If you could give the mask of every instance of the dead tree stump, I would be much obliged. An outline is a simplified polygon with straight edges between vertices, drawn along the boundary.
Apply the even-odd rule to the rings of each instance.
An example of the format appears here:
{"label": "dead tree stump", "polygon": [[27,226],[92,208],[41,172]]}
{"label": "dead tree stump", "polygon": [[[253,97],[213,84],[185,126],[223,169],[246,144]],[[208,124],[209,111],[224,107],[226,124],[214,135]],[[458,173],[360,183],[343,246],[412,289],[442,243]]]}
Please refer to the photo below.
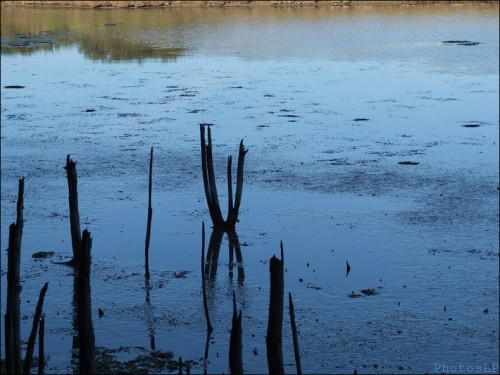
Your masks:
{"label": "dead tree stump", "polygon": [[79,263],[79,259],[82,237],[80,227],[80,223],[78,203],[77,178],[76,163],[71,159],[68,153],[66,164],[64,168],[67,173],[68,186],[69,196],[68,195],[69,204],[70,226],[72,242],[73,257],[69,264],[75,265]]}
{"label": "dead tree stump", "polygon": [[78,271],[77,306],[78,333],[79,343],[79,364],[80,374],[90,374],[94,373],[95,355],[95,337],[92,319],[91,300],[90,275],[91,253],[92,240],[88,231],[84,230],[82,236],[82,241]]}
{"label": "dead tree stump", "polygon": [[20,279],[20,256],[23,227],[24,178],[19,180],[16,223],[12,223],[9,228],[8,264],[7,268],[7,295],[5,321],[5,344],[6,370],[8,374],[19,374],[22,370],[21,348],[20,327],[20,294],[21,290]]}
{"label": "dead tree stump", "polygon": [[243,186],[243,176],[244,160],[247,150],[244,149],[243,140],[241,140],[239,150],[237,172],[236,192],[234,202],[233,202],[232,179],[232,156],[228,157],[227,173],[228,189],[228,212],[226,220],[223,219],[220,207],[217,190],[213,163],[212,146],[211,131],[209,126],[207,126],[208,143],[205,138],[205,125],[200,123],[200,137],[202,168],[202,174],[204,185],[205,194],[209,211],[214,227],[222,230],[234,229],[235,225],[238,220],[239,206],[240,208]]}
{"label": "dead tree stump", "polygon": [[281,261],[274,256],[270,260],[270,291],[269,314],[266,340],[267,356],[269,374],[284,374],[282,347],[282,333],[283,311],[284,285],[284,271],[283,246],[281,242]]}

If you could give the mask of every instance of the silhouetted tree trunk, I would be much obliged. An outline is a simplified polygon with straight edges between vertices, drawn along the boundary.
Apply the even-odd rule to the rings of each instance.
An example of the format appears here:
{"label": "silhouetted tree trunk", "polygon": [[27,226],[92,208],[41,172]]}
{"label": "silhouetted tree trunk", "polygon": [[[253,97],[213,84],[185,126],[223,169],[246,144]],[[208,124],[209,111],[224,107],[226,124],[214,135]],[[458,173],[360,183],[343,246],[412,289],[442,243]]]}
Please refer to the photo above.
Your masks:
{"label": "silhouetted tree trunk", "polygon": [[80,259],[78,273],[77,311],[78,321],[79,353],[79,362],[80,374],[90,374],[94,373],[95,347],[95,338],[92,320],[91,301],[90,276],[91,252],[92,240],[88,231],[84,230],[82,236],[82,244],[80,254]]}
{"label": "silhouetted tree trunk", "polygon": [[282,332],[283,310],[284,280],[284,272],[283,246],[281,242],[281,261],[274,256],[270,260],[270,294],[269,313],[267,333],[266,339],[267,355],[269,374],[284,374],[283,358],[282,351]]}
{"label": "silhouetted tree trunk", "polygon": [[30,371],[35,342],[39,324],[43,306],[44,300],[45,295],[48,288],[48,282],[46,282],[42,288],[40,292],[39,299],[37,304],[34,318],[31,332],[29,338],[25,358],[23,366],[23,374],[28,375]]}
{"label": "silhouetted tree trunk", "polygon": [[69,197],[68,196],[69,202],[70,226],[72,242],[73,257],[69,264],[75,265],[78,264],[82,238],[81,236],[78,202],[77,179],[76,162],[70,159],[70,155],[68,153],[66,164],[64,168],[67,172],[68,185]]}
{"label": "silhouetted tree trunk", "polygon": [[12,223],[9,228],[9,237],[7,275],[7,295],[5,321],[5,345],[6,369],[8,374],[20,374],[22,369],[21,348],[20,327],[20,294],[21,290],[20,279],[20,256],[23,228],[23,213],[24,191],[24,178],[19,180],[16,223]]}

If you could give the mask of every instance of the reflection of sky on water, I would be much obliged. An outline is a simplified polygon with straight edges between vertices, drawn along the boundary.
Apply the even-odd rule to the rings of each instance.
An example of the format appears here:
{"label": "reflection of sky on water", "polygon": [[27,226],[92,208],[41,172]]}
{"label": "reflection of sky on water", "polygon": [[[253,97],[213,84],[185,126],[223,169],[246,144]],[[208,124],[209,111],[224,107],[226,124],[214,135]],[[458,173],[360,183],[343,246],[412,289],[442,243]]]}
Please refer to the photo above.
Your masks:
{"label": "reflection of sky on water", "polygon": [[[228,278],[227,237],[223,238],[218,271],[209,299],[216,329],[209,355],[214,372],[225,372],[231,291],[235,289],[244,314],[244,357],[249,369],[266,372],[264,339],[268,293],[268,261],[284,240],[287,290],[293,294],[302,333],[300,339],[304,368],[327,373],[333,357],[341,372],[352,372],[352,363],[371,366],[384,358],[385,364],[378,372],[401,371],[432,372],[436,353],[449,360],[474,359],[469,347],[497,361],[498,323],[497,285],[498,277],[498,54],[498,50],[497,19],[472,13],[430,14],[417,8],[393,15],[344,12],[339,19],[311,10],[267,10],[262,18],[259,10],[212,10],[210,19],[200,23],[200,12],[187,10],[188,17],[166,27],[160,20],[165,11],[85,13],[102,17],[72,30],[89,41],[52,51],[36,50],[31,55],[1,54],[1,85],[24,85],[24,90],[2,89],[2,235],[12,220],[19,175],[26,174],[24,265],[33,264],[29,254],[43,249],[68,254],[67,184],[62,166],[68,152],[78,161],[81,225],[90,229],[94,239],[93,302],[109,315],[95,322],[98,345],[149,345],[144,309],[142,267],[146,221],[148,155],[151,146],[155,147],[152,237],[150,257],[154,286],[151,297],[158,347],[173,349],[184,357],[201,357],[205,338],[200,292],[199,263],[201,220],[205,220],[208,241],[211,230],[199,170],[199,122],[213,123],[214,158],[222,210],[226,212],[225,162],[228,154],[235,154],[242,137],[248,150],[238,236],[242,246],[246,278],[243,287]],[[156,47],[184,46],[183,53],[166,64],[157,58],[107,60],[102,58],[124,38],[132,42],[126,46],[146,44]],[[54,366],[65,366],[69,355],[64,344],[69,332],[46,335]],[[63,290],[47,296],[45,308],[50,316],[67,317]],[[25,300],[36,294],[43,271],[36,279],[25,280],[22,311],[33,309]],[[51,285],[67,284],[66,270],[51,266]],[[484,43],[477,46],[448,46],[440,43],[446,39],[471,39]],[[114,40],[99,40],[99,54],[89,54],[94,29]],[[365,288],[376,288],[380,295],[351,299],[347,295]],[[187,279],[167,279],[163,272],[190,270]],[[291,339],[285,338],[285,357],[292,364]],[[376,25],[385,25],[373,35],[361,32]],[[127,276],[113,280],[117,268]],[[348,278],[345,274],[346,259],[352,268]],[[129,49],[124,56],[143,56]],[[419,165],[398,165],[402,161],[414,161]],[[315,25],[322,31],[311,40]],[[466,123],[479,124],[478,128],[463,128]],[[464,334],[471,345],[462,346]],[[53,319],[59,330],[65,324]],[[445,303],[451,315],[442,313]]]}

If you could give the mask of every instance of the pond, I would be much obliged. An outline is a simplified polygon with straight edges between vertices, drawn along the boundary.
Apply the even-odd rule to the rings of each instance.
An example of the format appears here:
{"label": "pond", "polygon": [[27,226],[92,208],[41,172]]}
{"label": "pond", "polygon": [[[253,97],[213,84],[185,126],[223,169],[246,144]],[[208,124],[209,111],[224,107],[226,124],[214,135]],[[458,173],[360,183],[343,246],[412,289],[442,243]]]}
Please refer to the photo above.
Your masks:
{"label": "pond", "polygon": [[[44,307],[47,373],[73,372],[77,369],[73,351],[73,270],[57,263],[71,258],[66,155],[77,161],[81,230],[88,228],[93,239],[91,280],[94,329],[99,353],[124,361],[162,352],[189,362],[193,373],[227,373],[233,290],[242,313],[244,370],[249,373],[267,373],[266,336],[269,299],[269,261],[284,245],[285,295],[293,294],[303,373],[438,373],[464,368],[498,371],[499,277],[499,8],[497,3],[455,5],[275,8],[271,7],[139,9],[62,9],[1,7],[1,214],[2,316],[5,304],[8,227],[15,219],[18,179],[25,177],[24,229],[21,254],[21,337],[27,341],[40,288],[49,281]],[[206,324],[203,308],[200,265],[202,221],[206,229],[206,244],[211,236],[211,223],[203,189],[200,152],[200,123],[212,124],[214,163],[223,215],[227,212],[226,156],[236,159],[241,138],[247,150],[242,203],[236,228],[242,257],[232,272],[227,235],[223,236],[217,266],[207,281],[208,307],[214,330],[206,348]],[[149,289],[144,279],[144,245],[147,220],[149,153],[154,148]],[[288,306],[285,302],[283,337],[285,373],[296,372]],[[158,366],[148,371],[162,373],[176,372],[175,366]],[[48,257],[31,257],[42,250]]]}

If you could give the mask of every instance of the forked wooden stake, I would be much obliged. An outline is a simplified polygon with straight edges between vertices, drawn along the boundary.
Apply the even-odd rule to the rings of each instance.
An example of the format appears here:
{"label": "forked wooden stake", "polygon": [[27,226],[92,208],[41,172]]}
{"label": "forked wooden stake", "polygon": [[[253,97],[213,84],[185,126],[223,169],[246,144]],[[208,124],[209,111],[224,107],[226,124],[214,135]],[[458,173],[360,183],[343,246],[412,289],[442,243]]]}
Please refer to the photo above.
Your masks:
{"label": "forked wooden stake", "polygon": [[245,155],[248,150],[244,150],[243,140],[241,140],[239,150],[237,171],[236,192],[234,202],[233,201],[232,176],[232,156],[228,157],[227,173],[228,187],[228,212],[226,220],[223,219],[220,207],[217,190],[213,162],[212,148],[211,129],[207,125],[208,141],[205,138],[205,125],[200,123],[200,139],[202,166],[202,172],[205,194],[209,211],[214,227],[225,230],[234,229],[238,218],[239,209],[241,201],[243,186],[243,172]]}

